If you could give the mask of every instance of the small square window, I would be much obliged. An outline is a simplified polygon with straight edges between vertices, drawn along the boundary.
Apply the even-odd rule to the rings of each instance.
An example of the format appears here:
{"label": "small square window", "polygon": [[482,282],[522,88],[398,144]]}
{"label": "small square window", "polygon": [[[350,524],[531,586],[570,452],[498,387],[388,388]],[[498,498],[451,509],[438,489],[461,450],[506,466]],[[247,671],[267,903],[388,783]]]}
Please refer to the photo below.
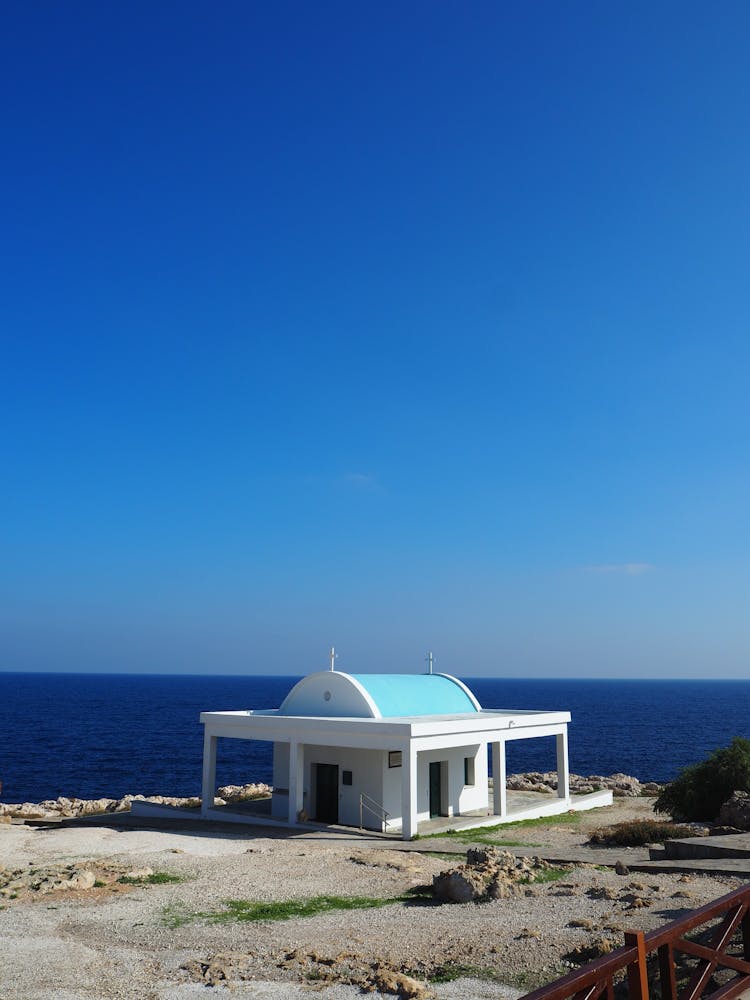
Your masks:
{"label": "small square window", "polygon": [[352,771],[348,770],[344,770],[342,773],[342,784],[350,786],[352,785]]}
{"label": "small square window", "polygon": [[474,757],[464,757],[464,785],[469,786],[475,786],[475,761]]}
{"label": "small square window", "polygon": [[388,755],[388,764],[389,768],[402,767],[402,751],[391,751]]}

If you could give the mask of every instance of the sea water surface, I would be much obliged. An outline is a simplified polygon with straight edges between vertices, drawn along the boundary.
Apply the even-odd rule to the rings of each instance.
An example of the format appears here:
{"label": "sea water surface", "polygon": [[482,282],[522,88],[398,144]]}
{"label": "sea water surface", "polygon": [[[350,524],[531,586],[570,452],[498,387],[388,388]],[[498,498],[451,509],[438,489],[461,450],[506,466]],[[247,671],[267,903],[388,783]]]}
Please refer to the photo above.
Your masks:
{"label": "sea water surface", "polygon": [[[127,793],[193,795],[200,792],[202,745],[201,711],[276,708],[298,677],[0,673],[0,802],[37,801],[62,795],[84,798],[120,797]],[[485,708],[567,710],[573,714],[570,732],[570,770],[587,775],[626,772],[644,780],[666,781],[736,735],[750,738],[750,681],[668,681],[465,679]],[[271,781],[271,745],[263,742],[220,740],[216,784]],[[554,740],[544,739],[509,744],[508,772],[554,769]]]}

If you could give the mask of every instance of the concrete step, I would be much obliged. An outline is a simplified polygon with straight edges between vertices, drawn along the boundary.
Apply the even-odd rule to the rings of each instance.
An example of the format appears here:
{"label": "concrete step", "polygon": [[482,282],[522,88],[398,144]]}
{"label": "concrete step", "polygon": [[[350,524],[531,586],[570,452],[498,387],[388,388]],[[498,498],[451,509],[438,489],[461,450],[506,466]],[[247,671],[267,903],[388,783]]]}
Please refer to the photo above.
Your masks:
{"label": "concrete step", "polygon": [[711,837],[698,837],[667,841],[664,846],[665,858],[674,860],[720,858],[750,859],[750,834],[743,833]]}
{"label": "concrete step", "polygon": [[740,878],[750,879],[750,858],[728,857],[718,858],[669,859],[641,862],[629,865],[631,871],[670,874],[684,873],[725,875]]}

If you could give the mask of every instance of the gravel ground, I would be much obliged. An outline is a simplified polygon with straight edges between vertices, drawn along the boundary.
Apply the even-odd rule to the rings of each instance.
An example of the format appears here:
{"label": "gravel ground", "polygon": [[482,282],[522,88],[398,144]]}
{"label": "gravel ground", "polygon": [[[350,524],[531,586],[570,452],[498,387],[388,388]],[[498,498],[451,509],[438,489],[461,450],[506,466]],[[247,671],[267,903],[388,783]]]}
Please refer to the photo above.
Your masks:
{"label": "gravel ground", "polygon": [[[91,826],[45,829],[0,825],[0,864],[7,868],[98,859],[140,865],[182,877],[181,883],[56,892],[33,899],[20,898],[0,904],[0,997],[4,1000],[92,1000],[171,1000],[227,993],[190,980],[182,964],[228,954],[241,955],[243,981],[233,982],[231,995],[272,1000],[317,995],[324,1000],[343,1000],[362,995],[356,986],[321,984],[316,974],[344,951],[363,967],[376,959],[423,979],[448,962],[462,967],[467,974],[458,981],[433,987],[438,998],[512,998],[566,971],[563,955],[603,933],[621,944],[623,929],[650,929],[741,884],[728,877],[618,874],[589,865],[574,866],[557,881],[524,888],[525,895],[479,904],[393,903],[382,908],[322,914],[280,922],[212,922],[205,914],[224,910],[224,900],[280,901],[326,894],[391,898],[426,882],[452,862],[426,853],[439,848],[440,841],[419,841],[406,853],[394,843],[318,835],[258,837],[250,829],[229,834],[172,832]],[[651,814],[648,800],[618,800],[614,806],[568,824],[551,822],[504,835],[556,850],[580,849],[592,827]],[[500,982],[471,976],[495,976]]]}

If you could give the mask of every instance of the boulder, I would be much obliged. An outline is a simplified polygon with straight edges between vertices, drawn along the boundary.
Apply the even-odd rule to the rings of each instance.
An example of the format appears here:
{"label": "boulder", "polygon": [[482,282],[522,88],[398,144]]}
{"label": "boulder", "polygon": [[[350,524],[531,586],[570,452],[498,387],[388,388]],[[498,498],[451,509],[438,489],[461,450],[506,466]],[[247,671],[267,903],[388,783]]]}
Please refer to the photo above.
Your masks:
{"label": "boulder", "polygon": [[537,872],[551,866],[541,858],[517,857],[508,851],[492,846],[468,848],[466,863],[433,877],[433,894],[437,899],[448,902],[466,902],[484,899],[500,899],[523,894],[523,885],[536,880]]}
{"label": "boulder", "polygon": [[89,870],[82,870],[67,881],[67,887],[74,889],[87,890],[93,888],[96,880],[93,872]]}
{"label": "boulder", "polygon": [[467,866],[461,866],[460,868],[438,874],[433,878],[433,892],[436,898],[447,902],[462,903],[469,902],[483,898],[487,894],[489,880],[478,871]]}
{"label": "boulder", "polygon": [[725,826],[729,826],[744,830],[750,830],[750,793],[743,791],[736,790],[721,807],[718,818],[718,823]]}
{"label": "boulder", "polygon": [[135,868],[128,870],[123,877],[130,879],[143,879],[147,878],[153,874],[153,869],[149,867],[143,867],[139,868]]}

